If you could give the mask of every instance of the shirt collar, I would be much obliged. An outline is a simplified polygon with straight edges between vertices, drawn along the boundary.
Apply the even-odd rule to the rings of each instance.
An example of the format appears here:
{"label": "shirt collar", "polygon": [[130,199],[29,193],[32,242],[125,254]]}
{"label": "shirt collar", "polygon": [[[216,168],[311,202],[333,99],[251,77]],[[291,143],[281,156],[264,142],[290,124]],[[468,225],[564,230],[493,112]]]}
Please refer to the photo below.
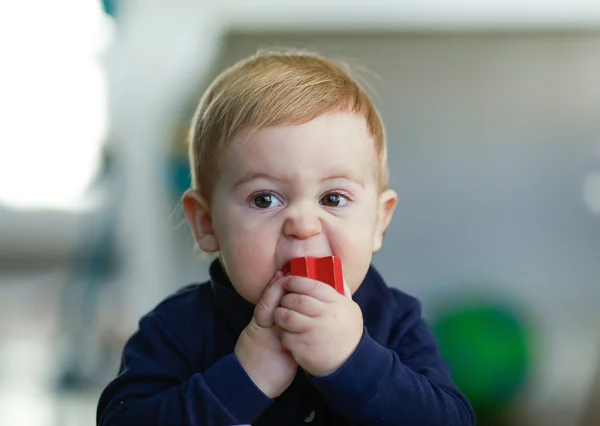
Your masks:
{"label": "shirt collar", "polygon": [[218,259],[212,262],[209,271],[212,291],[215,298],[217,307],[221,314],[226,325],[235,336],[237,337],[248,324],[253,316],[254,306],[237,293]]}

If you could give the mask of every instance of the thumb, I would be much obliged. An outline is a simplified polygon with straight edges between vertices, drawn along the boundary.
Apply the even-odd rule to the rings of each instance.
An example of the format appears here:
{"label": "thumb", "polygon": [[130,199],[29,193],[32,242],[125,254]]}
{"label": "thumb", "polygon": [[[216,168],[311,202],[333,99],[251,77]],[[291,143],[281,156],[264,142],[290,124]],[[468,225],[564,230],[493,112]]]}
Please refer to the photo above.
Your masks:
{"label": "thumb", "polygon": [[352,293],[350,287],[349,287],[347,282],[344,277],[343,284],[344,282],[344,296],[350,299],[352,299]]}
{"label": "thumb", "polygon": [[254,315],[254,319],[257,325],[261,327],[267,328],[274,325],[274,311],[279,305],[285,291],[283,285],[284,280],[282,272],[277,272],[265,290],[261,298],[255,307]]}

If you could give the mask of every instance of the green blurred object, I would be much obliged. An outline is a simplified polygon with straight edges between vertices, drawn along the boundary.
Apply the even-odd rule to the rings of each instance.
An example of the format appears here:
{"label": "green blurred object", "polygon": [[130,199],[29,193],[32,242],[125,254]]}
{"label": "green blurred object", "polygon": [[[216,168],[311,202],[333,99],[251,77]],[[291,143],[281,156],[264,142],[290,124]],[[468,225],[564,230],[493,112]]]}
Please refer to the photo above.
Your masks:
{"label": "green blurred object", "polygon": [[192,186],[191,179],[191,172],[187,158],[182,158],[176,157],[171,159],[169,172],[172,190],[176,199],[180,199],[185,191]]}
{"label": "green blurred object", "polygon": [[522,321],[507,307],[490,304],[469,304],[445,310],[432,321],[432,329],[438,340],[442,357],[451,367],[453,380],[478,412],[488,412],[503,408],[516,394],[524,383],[529,369],[531,344]]}
{"label": "green blurred object", "polygon": [[102,5],[105,12],[107,14],[113,17],[113,18],[117,16],[116,15],[118,4],[118,0],[102,0]]}

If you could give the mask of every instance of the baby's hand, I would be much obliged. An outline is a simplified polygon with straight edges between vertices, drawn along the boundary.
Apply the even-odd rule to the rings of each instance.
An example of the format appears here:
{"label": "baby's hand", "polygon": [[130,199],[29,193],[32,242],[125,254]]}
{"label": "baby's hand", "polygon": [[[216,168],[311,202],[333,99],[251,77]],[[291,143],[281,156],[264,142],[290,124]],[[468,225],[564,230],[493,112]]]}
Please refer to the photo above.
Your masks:
{"label": "baby's hand", "polygon": [[352,300],[349,288],[345,285],[345,295],[341,295],[330,286],[309,278],[290,276],[285,280],[285,288],[289,293],[282,298],[280,307],[276,308],[274,316],[275,323],[283,329],[281,337],[283,346],[289,349],[300,366],[313,376],[325,376],[334,372],[348,359],[358,346],[363,334],[363,317],[359,306]]}
{"label": "baby's hand", "polygon": [[280,395],[290,385],[296,374],[298,366],[291,354],[281,343],[281,330],[274,322],[274,311],[279,304],[285,292],[283,285],[284,280],[282,272],[278,272],[273,278],[265,290],[261,299],[256,306],[252,320],[239,336],[234,352],[243,368],[258,388],[270,398],[274,398]]}

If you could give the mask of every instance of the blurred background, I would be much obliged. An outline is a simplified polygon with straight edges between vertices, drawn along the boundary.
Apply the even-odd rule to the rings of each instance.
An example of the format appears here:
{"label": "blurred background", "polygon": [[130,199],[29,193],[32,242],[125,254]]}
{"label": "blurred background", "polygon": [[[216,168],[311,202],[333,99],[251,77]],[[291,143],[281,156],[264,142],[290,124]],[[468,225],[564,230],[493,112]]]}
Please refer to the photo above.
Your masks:
{"label": "blurred background", "polygon": [[0,425],[51,426],[94,425],[98,393],[116,375],[121,350],[141,316],[172,291],[207,278],[208,261],[196,252],[179,207],[179,196],[189,185],[185,140],[190,117],[203,90],[219,71],[260,48],[281,47],[307,48],[353,65],[373,95],[387,126],[392,187],[398,191],[400,204],[382,250],[373,260],[390,284],[418,297],[459,387],[470,397],[482,425],[600,425],[600,166],[600,1],[366,1],[104,0],[23,0],[4,4],[0,16],[0,50],[4,58],[0,76]]}

